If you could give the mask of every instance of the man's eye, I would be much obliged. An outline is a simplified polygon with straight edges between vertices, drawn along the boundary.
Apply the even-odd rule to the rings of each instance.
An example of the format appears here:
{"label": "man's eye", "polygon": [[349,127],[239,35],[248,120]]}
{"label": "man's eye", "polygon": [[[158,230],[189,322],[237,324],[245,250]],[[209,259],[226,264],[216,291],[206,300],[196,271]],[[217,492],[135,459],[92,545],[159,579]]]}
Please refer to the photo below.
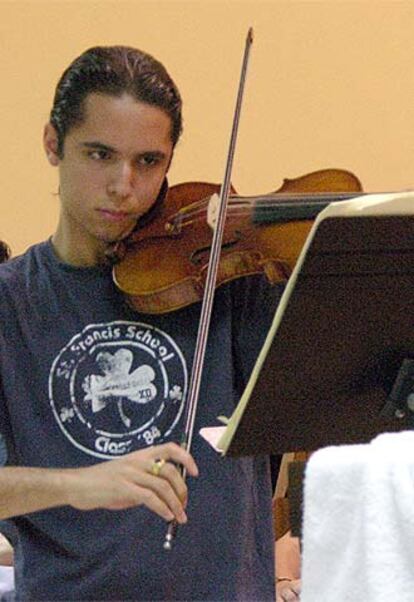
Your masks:
{"label": "man's eye", "polygon": [[111,158],[111,154],[109,151],[100,149],[98,150],[92,150],[88,152],[88,156],[93,160],[98,161],[105,161],[110,159]]}
{"label": "man's eye", "polygon": [[146,167],[154,166],[159,163],[159,157],[155,155],[149,154],[147,155],[143,155],[139,160],[139,165]]}

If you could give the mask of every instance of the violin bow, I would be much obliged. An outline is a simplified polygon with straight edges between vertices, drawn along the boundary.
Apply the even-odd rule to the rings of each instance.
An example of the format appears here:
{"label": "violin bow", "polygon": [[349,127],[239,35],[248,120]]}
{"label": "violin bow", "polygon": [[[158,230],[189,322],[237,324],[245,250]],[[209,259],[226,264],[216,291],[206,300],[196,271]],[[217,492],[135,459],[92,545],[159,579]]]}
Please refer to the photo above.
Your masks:
{"label": "violin bow", "polygon": [[[232,128],[224,176],[220,191],[218,207],[209,260],[196,342],[186,405],[186,421],[182,446],[186,451],[190,451],[193,435],[195,419],[198,405],[200,387],[211,317],[219,263],[231,182],[231,176],[243,96],[250,50],[253,40],[253,29],[249,28],[246,39]],[[171,551],[178,524],[174,519],[168,525],[163,548]],[[186,478],[186,471],[183,466],[180,471],[184,479]]]}

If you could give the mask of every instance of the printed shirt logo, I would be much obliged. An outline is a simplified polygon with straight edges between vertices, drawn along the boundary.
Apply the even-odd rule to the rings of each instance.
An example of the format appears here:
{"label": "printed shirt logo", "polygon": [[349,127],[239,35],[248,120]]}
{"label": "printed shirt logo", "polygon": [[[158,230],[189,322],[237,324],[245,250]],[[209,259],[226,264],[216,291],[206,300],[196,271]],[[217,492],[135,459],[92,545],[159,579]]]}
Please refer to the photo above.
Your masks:
{"label": "printed shirt logo", "polygon": [[49,396],[54,415],[63,433],[76,447],[91,455],[104,458],[120,456],[140,448],[162,442],[170,436],[180,419],[183,410],[188,381],[185,359],[174,341],[166,334],[152,326],[140,323],[117,321],[106,324],[89,325],[62,349],[53,363],[49,378]]}

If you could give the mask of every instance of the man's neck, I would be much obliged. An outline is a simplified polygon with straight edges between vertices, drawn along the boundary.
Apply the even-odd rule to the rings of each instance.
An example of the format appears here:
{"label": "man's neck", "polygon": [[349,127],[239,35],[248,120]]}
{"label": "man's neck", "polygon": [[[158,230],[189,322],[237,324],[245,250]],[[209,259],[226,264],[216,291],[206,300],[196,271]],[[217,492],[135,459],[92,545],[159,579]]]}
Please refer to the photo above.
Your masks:
{"label": "man's neck", "polygon": [[93,267],[107,263],[106,256],[107,245],[103,243],[97,248],[88,247],[85,245],[74,245],[73,241],[69,241],[58,228],[54,235],[52,237],[52,244],[55,252],[61,261],[70,265],[81,267]]}

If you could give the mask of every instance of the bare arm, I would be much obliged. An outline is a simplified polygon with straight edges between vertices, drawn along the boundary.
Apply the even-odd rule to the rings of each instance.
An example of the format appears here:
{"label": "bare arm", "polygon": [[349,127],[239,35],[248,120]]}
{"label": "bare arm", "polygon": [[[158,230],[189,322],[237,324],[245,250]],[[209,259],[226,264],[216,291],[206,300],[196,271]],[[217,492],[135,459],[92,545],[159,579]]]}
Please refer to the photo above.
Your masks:
{"label": "bare arm", "polygon": [[[197,476],[198,470],[192,457],[174,442],[131,453],[121,458],[84,468],[70,469],[53,469],[18,467],[5,467],[0,469],[0,519],[63,505],[70,505],[81,510],[90,510],[100,508],[118,510],[140,505],[144,505],[168,521],[174,518],[180,523],[186,522],[185,508],[187,496],[187,488],[179,472],[173,463],[184,465],[190,476]],[[159,475],[155,477],[151,470],[154,459],[162,459],[166,461]]]}
{"label": "bare arm", "polygon": [[7,539],[0,533],[0,566],[13,566],[13,549],[11,545]]}
{"label": "bare arm", "polygon": [[300,598],[301,581],[300,580],[300,571],[301,557],[298,537],[293,537],[289,531],[277,540],[275,545],[276,571],[276,577],[281,580],[276,583],[276,602],[298,602]]}

